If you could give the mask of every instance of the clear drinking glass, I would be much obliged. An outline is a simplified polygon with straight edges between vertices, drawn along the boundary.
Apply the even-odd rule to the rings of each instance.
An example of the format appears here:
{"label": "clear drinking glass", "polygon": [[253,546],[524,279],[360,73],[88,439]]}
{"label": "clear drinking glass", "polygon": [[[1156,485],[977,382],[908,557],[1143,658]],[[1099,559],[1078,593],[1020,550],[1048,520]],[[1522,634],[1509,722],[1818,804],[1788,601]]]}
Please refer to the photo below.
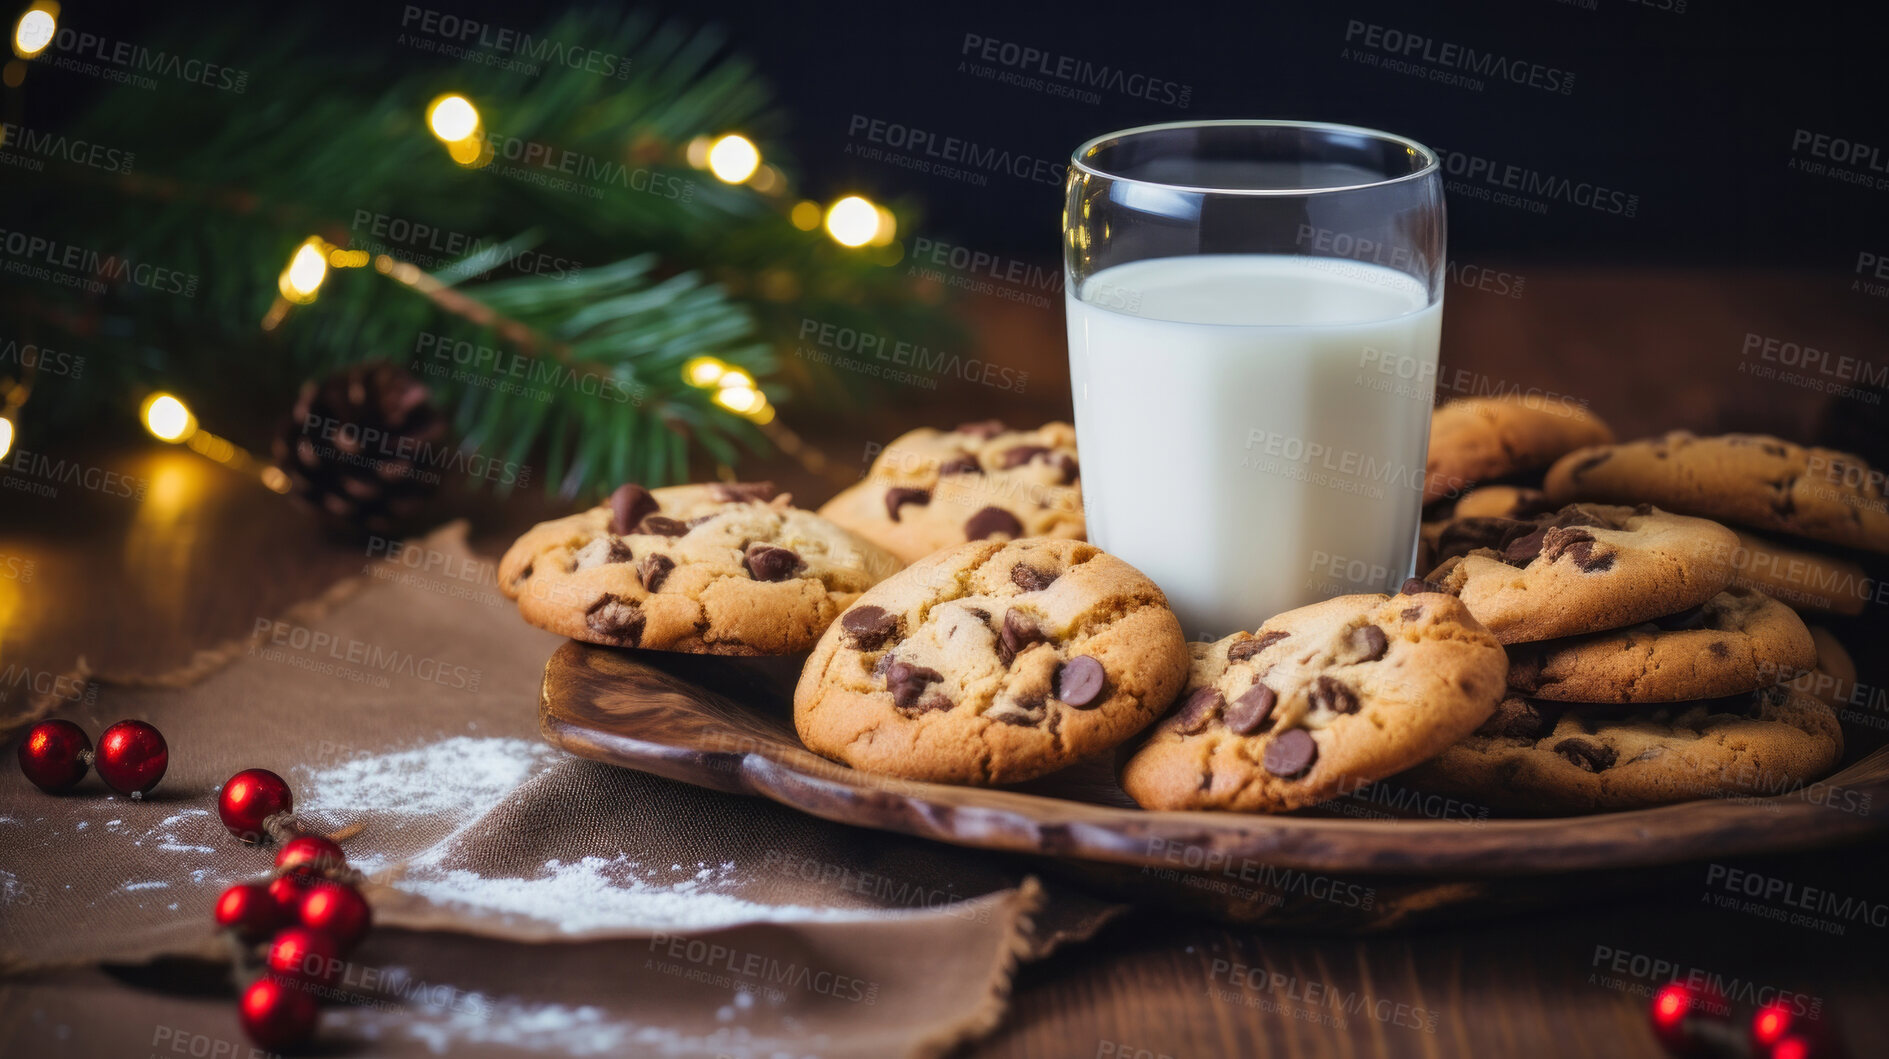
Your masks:
{"label": "clear drinking glass", "polygon": [[1344,593],[1394,591],[1412,571],[1419,527],[1445,276],[1445,200],[1435,152],[1405,138],[1364,128],[1290,121],[1204,121],[1149,126],[1101,136],[1077,148],[1068,174],[1064,229],[1070,362],[1089,539],[1150,575],[1165,590],[1191,638],[1213,638],[1255,626],[1280,611]]}

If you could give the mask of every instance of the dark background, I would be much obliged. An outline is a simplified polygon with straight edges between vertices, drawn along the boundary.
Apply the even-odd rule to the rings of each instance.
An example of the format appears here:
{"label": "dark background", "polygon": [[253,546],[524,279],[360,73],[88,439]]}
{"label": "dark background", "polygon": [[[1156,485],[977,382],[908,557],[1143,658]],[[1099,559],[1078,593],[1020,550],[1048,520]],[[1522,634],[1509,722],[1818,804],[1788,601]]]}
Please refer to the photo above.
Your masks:
{"label": "dark background", "polygon": [[[1558,263],[1677,264],[1851,272],[1865,246],[1889,253],[1889,190],[1862,188],[1790,171],[1793,132],[1800,128],[1879,146],[1889,167],[1889,108],[1884,105],[1884,13],[1874,4],[1725,4],[1707,0],[1591,0],[1594,6],[1545,0],[1479,4],[1299,3],[924,4],[837,0],[815,4],[742,0],[671,2],[652,5],[690,23],[716,23],[770,78],[789,121],[784,146],[805,193],[824,201],[853,190],[882,201],[913,195],[928,213],[921,234],[982,250],[1054,260],[1061,189],[997,174],[985,188],[846,156],[849,122],[855,113],[1060,163],[1089,137],[1138,124],[1217,117],[1282,117],[1364,124],[1412,136],[1430,145],[1640,196],[1636,217],[1626,218],[1554,203],[1545,215],[1450,195],[1454,255]],[[1104,91],[1099,104],[1060,98],[958,72],[967,33],[1191,86],[1185,109]],[[1572,73],[1575,86],[1565,95],[1491,79],[1480,92],[1357,64],[1341,56],[1352,20]],[[378,51],[391,63],[451,65],[452,61],[393,46],[406,4],[349,0],[281,16],[314,21],[316,42],[340,57]],[[231,11],[225,5],[153,5],[70,0],[61,26],[101,25],[130,40],[163,21],[189,17],[208,25]],[[550,22],[554,7],[483,0],[423,0],[417,6],[530,32]],[[107,86],[87,78],[67,77],[72,105]],[[777,158],[783,143],[762,143]]]}

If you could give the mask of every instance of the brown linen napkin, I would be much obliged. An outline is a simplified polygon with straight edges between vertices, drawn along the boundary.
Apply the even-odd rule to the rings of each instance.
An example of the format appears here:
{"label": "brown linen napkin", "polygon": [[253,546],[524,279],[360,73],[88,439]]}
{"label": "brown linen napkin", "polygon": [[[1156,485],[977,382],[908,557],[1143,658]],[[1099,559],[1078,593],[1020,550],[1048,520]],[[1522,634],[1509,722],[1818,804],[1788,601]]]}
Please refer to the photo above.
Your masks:
{"label": "brown linen napkin", "polygon": [[[203,654],[184,672],[146,679],[100,678],[95,698],[58,704],[92,734],[127,716],[155,724],[170,743],[169,773],[144,802],[110,794],[93,775],[72,795],[43,795],[14,768],[0,769],[0,969],[22,972],[184,955],[219,958],[210,907],[225,885],[267,872],[273,850],[242,846],[215,817],[216,788],[241,768],[270,768],[289,780],[299,815],[325,829],[360,828],[343,846],[369,879],[376,929],[352,960],[340,987],[350,1000],[324,1014],[323,1039],[372,1041],[375,1053],[545,1051],[686,1055],[933,1055],[989,1029],[1001,1015],[1015,963],[1094,931],[1115,909],[1070,892],[1048,903],[1042,885],[982,854],[822,822],[758,799],[739,798],[570,757],[537,739],[536,704],[543,663],[560,640],[523,624],[493,585],[492,564],[470,554],[456,525],[365,569],[362,578],[282,617],[258,616],[250,642]],[[150,1038],[190,1033],[241,1044],[232,1002],[150,1007],[150,1018],[86,1019],[89,991],[112,988],[91,971],[0,988],[10,1011],[29,998],[36,1013],[0,1022],[0,1052],[26,1054],[160,1051]]]}

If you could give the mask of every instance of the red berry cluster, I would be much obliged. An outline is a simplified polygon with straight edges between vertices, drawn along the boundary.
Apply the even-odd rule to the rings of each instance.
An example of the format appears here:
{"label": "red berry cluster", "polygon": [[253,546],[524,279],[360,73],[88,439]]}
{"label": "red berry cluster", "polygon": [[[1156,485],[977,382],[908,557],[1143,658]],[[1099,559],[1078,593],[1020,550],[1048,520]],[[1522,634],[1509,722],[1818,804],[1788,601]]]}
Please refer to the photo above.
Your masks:
{"label": "red berry cluster", "polygon": [[[276,856],[274,870],[266,881],[241,883],[228,888],[216,902],[214,918],[235,944],[238,975],[247,982],[239,1001],[239,1015],[245,1032],[260,1047],[274,1051],[304,1041],[313,1032],[318,1012],[317,994],[337,982],[344,968],[343,959],[362,941],[371,926],[371,910],[357,887],[362,877],[348,866],[341,848],[329,838],[305,834],[285,840]],[[286,783],[271,771],[255,769],[240,773],[225,784],[219,803],[220,816],[231,832],[246,841],[258,841],[280,830],[293,801]]]}
{"label": "red berry cluster", "polygon": [[1670,1054],[1688,1059],[1719,1057],[1750,1059],[1833,1059],[1843,1053],[1840,1045],[1825,1022],[1811,1020],[1781,1001],[1759,1007],[1746,1031],[1741,1032],[1730,1019],[1730,1007],[1717,992],[1674,981],[1654,993],[1650,1015],[1655,1037]]}
{"label": "red berry cluster", "polygon": [[153,790],[167,771],[169,747],[157,729],[145,721],[123,720],[104,730],[96,750],[82,728],[69,720],[50,720],[33,725],[17,748],[20,767],[29,780],[48,793],[62,793],[75,787],[94,766],[102,779],[112,789],[136,800]]}

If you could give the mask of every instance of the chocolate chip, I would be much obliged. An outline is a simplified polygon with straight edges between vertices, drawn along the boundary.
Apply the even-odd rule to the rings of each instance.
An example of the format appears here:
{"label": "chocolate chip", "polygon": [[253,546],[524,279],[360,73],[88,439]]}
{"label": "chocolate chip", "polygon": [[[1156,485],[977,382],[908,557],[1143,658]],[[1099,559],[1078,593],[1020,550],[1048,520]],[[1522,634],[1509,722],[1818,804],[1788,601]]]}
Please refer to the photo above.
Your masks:
{"label": "chocolate chip", "polygon": [[965,532],[968,540],[983,540],[998,534],[1005,534],[1013,538],[1021,537],[1023,528],[1019,520],[1010,512],[997,506],[988,506],[975,513],[965,524]]}
{"label": "chocolate chip", "polygon": [[640,580],[647,591],[657,593],[675,566],[675,562],[669,557],[658,554],[651,554],[642,561],[639,571]]}
{"label": "chocolate chip", "polygon": [[1702,628],[1706,625],[1708,616],[1704,605],[1699,605],[1684,611],[1654,619],[1654,623],[1658,628],[1668,631],[1687,631]]}
{"label": "chocolate chip", "polygon": [[1707,646],[1709,651],[1714,657],[1721,659],[1726,659],[1730,657],[1730,650],[1729,645],[1724,641],[1720,640],[1716,640]]}
{"label": "chocolate chip", "polygon": [[1229,662],[1238,662],[1248,660],[1260,653],[1266,648],[1289,637],[1290,633],[1275,630],[1261,633],[1254,637],[1238,641],[1229,646],[1227,654]]}
{"label": "chocolate chip", "polygon": [[638,644],[647,619],[636,602],[613,594],[606,594],[597,600],[584,614],[587,629],[600,636],[626,642],[633,647]]}
{"label": "chocolate chip", "polygon": [[1005,612],[999,637],[998,652],[1000,658],[1006,666],[1010,665],[1016,656],[1033,644],[1049,642],[1049,638],[1042,632],[1037,622],[1022,611],[1013,609]]}
{"label": "chocolate chip", "polygon": [[1583,527],[1617,528],[1588,509],[1578,505],[1569,505],[1560,511],[1541,520],[1545,526],[1556,528]]}
{"label": "chocolate chip", "polygon": [[893,661],[886,667],[885,676],[888,690],[892,693],[895,705],[902,708],[910,708],[918,702],[929,684],[942,682],[943,676],[937,671],[929,668],[911,665],[901,661]]}
{"label": "chocolate chip", "polygon": [[1225,712],[1225,722],[1228,728],[1239,735],[1249,735],[1260,729],[1268,720],[1277,702],[1277,695],[1272,689],[1261,683],[1256,682],[1251,688],[1237,698]]}
{"label": "chocolate chip", "polygon": [[1415,605],[1400,611],[1400,617],[1406,621],[1415,621],[1421,618],[1424,611],[1422,605]]}
{"label": "chocolate chip", "polygon": [[1199,734],[1224,705],[1224,698],[1219,691],[1211,687],[1202,687],[1189,694],[1183,701],[1173,723],[1175,730],[1184,735]]}
{"label": "chocolate chip", "polygon": [[1066,454],[1058,454],[1053,461],[1061,473],[1062,484],[1072,484],[1079,480],[1080,474],[1079,462],[1073,457]]}
{"label": "chocolate chip", "polygon": [[1578,568],[1585,572],[1602,572],[1610,569],[1614,566],[1616,557],[1613,552],[1594,554],[1594,544],[1576,544],[1569,553],[1574,560]]}
{"label": "chocolate chip", "polygon": [[743,564],[755,581],[776,582],[784,580],[793,575],[802,564],[800,557],[793,550],[764,544],[753,544],[748,547],[744,556]]}
{"label": "chocolate chip", "polygon": [[1380,660],[1388,650],[1388,638],[1382,629],[1374,624],[1355,629],[1351,635],[1352,646],[1364,655],[1358,661],[1362,662]]}
{"label": "chocolate chip", "polygon": [[874,605],[853,606],[841,616],[839,623],[850,644],[854,649],[863,651],[877,649],[898,632],[902,624],[900,617]]}
{"label": "chocolate chip", "polygon": [[1510,658],[1508,681],[1509,688],[1514,691],[1532,692],[1538,690],[1541,666],[1541,655],[1535,650],[1525,645],[1513,649]]}
{"label": "chocolate chip", "polygon": [[686,535],[690,529],[689,525],[677,519],[659,515],[650,515],[642,520],[637,529],[639,533],[669,537],[678,537]]}
{"label": "chocolate chip", "polygon": [[1079,655],[1062,664],[1057,670],[1055,676],[1056,697],[1067,705],[1078,708],[1091,708],[1099,704],[1106,682],[1106,672],[1099,660],[1087,655]]}
{"label": "chocolate chip", "polygon": [[1617,752],[1613,749],[1597,743],[1574,737],[1561,740],[1552,749],[1575,765],[1591,773],[1598,773],[1612,766],[1617,761]]}
{"label": "chocolate chip", "polygon": [[971,422],[959,424],[955,429],[955,433],[970,435],[982,439],[988,439],[1004,432],[1008,428],[1001,420],[993,419]]}
{"label": "chocolate chip", "polygon": [[884,679],[889,668],[896,660],[893,651],[887,651],[875,662],[872,671],[875,677]]}
{"label": "chocolate chip", "polygon": [[1439,593],[1444,591],[1443,587],[1437,583],[1425,580],[1421,578],[1412,577],[1406,579],[1400,588],[1399,593],[1406,595],[1425,593]]}
{"label": "chocolate chip", "polygon": [[764,502],[772,499],[778,491],[775,485],[769,481],[750,483],[713,483],[711,493],[714,498],[723,502]]}
{"label": "chocolate chip", "polygon": [[1541,528],[1513,540],[1502,549],[1504,562],[1518,566],[1527,566],[1541,554],[1548,529]]}
{"label": "chocolate chip", "polygon": [[634,483],[627,483],[620,486],[612,493],[609,501],[612,514],[611,529],[616,534],[627,534],[648,515],[658,511],[660,506],[648,489]]}
{"label": "chocolate chip", "polygon": [[913,706],[909,707],[900,707],[902,713],[909,717],[914,717],[930,712],[941,712],[948,711],[953,708],[954,704],[951,699],[941,693],[933,693],[924,697]]}
{"label": "chocolate chip", "polygon": [[1045,572],[1023,563],[1017,563],[1011,571],[1011,581],[1024,591],[1040,591],[1050,586],[1058,576],[1058,572]]}
{"label": "chocolate chip", "polygon": [[1489,516],[1457,519],[1444,527],[1437,537],[1437,561],[1441,561],[1485,548],[1502,551],[1513,541],[1530,533],[1535,528],[1531,523],[1519,520]]}
{"label": "chocolate chip", "polygon": [[1492,716],[1476,730],[1477,734],[1490,737],[1503,736],[1527,740],[1537,739],[1543,733],[1544,719],[1540,711],[1532,704],[1520,698],[1510,697],[1500,702]]}
{"label": "chocolate chip", "polygon": [[931,498],[930,490],[902,487],[890,487],[885,498],[885,505],[890,519],[894,522],[900,521],[899,508],[905,504],[928,505]]}
{"label": "chocolate chip", "polygon": [[982,468],[975,457],[968,455],[962,455],[948,460],[941,464],[938,472],[941,477],[950,475],[963,474],[982,474]]}
{"label": "chocolate chip", "polygon": [[1047,460],[1052,454],[1052,450],[1045,446],[1025,444],[1012,447],[1003,451],[998,458],[998,466],[1002,469],[1013,468],[1040,458]]}
{"label": "chocolate chip", "polygon": [[1269,773],[1284,779],[1298,778],[1311,768],[1317,757],[1317,747],[1311,735],[1303,729],[1294,728],[1281,733],[1270,742],[1263,755],[1262,764]]}
{"label": "chocolate chip", "polygon": [[1588,529],[1577,527],[1555,527],[1542,530],[1538,549],[1542,557],[1551,562],[1559,558],[1575,545],[1583,543],[1591,544],[1596,540]]}
{"label": "chocolate chip", "polygon": [[1328,676],[1319,676],[1308,696],[1312,708],[1343,714],[1356,713],[1360,707],[1359,699],[1351,687]]}

